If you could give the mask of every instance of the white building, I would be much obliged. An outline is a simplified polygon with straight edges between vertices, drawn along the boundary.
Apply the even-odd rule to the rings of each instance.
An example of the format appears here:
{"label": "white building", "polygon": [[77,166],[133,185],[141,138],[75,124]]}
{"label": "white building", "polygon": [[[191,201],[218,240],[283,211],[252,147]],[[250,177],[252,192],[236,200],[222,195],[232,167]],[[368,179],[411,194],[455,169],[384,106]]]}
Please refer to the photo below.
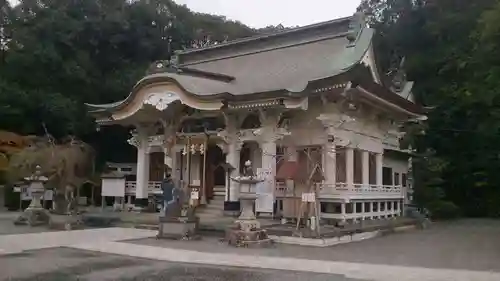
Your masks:
{"label": "white building", "polygon": [[[280,202],[273,211],[287,217],[297,217],[303,192],[316,192],[321,205],[321,217],[339,220],[400,216],[407,192],[408,155],[400,150],[398,126],[411,119],[422,119],[423,109],[414,103],[411,93],[413,82],[406,82],[401,71],[395,74],[390,84],[377,70],[372,44],[374,31],[366,27],[360,15],[350,17],[288,30],[275,34],[258,36],[210,46],[178,52],[172,62],[160,61],[154,64],[148,75],[138,81],[126,99],[112,104],[87,105],[101,126],[116,124],[135,127],[134,136],[128,143],[137,147],[137,181],[128,184],[135,194],[137,204],[143,203],[157,186],[167,167],[176,182],[185,188],[200,191],[200,204],[205,206],[200,215],[213,216],[222,215],[222,210],[238,210],[238,188],[225,171],[226,163],[235,168],[229,173],[235,177],[245,161],[251,160],[253,167],[267,177],[266,185],[273,201],[278,198]],[[321,173],[312,177],[313,185],[308,180],[316,167]]]}

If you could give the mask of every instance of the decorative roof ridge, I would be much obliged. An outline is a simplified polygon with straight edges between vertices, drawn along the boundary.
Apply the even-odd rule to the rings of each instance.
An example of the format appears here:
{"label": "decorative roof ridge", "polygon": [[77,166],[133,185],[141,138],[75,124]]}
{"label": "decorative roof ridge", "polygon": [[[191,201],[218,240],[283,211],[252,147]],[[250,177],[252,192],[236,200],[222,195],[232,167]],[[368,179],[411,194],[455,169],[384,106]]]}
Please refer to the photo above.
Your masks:
{"label": "decorative roof ridge", "polygon": [[218,49],[225,47],[243,44],[246,43],[274,37],[280,37],[298,32],[306,31],[307,30],[329,25],[343,23],[341,22],[352,21],[353,16],[346,17],[335,19],[328,21],[321,22],[303,26],[301,27],[297,27],[282,31],[267,34],[263,34],[242,38],[221,43],[215,45],[211,45],[201,48],[191,48],[183,50],[177,51],[176,50],[176,54],[180,55],[184,55],[193,53],[202,52],[209,50]]}
{"label": "decorative roof ridge", "polygon": [[190,68],[185,66],[177,65],[176,60],[161,60],[155,62],[148,68],[147,75],[162,73],[172,73],[182,75],[186,75],[214,80],[221,81],[227,83],[231,82],[231,81],[235,80],[235,77],[229,75],[218,73],[201,70]]}
{"label": "decorative roof ridge", "polygon": [[180,64],[180,67],[195,65],[203,63],[228,59],[250,55],[267,52],[277,50],[284,49],[297,46],[305,45],[318,42],[341,37],[347,36],[350,32],[343,32],[333,35],[328,35],[321,37],[301,42],[292,43],[284,45],[277,47],[271,47],[264,49],[255,50],[251,51],[243,52],[239,54],[234,54],[201,60],[185,63]]}
{"label": "decorative roof ridge", "polygon": [[358,41],[362,33],[363,29],[367,27],[365,14],[361,12],[358,12],[353,15],[349,24],[349,34],[347,37],[348,41],[349,39],[349,43],[348,47],[354,47]]}

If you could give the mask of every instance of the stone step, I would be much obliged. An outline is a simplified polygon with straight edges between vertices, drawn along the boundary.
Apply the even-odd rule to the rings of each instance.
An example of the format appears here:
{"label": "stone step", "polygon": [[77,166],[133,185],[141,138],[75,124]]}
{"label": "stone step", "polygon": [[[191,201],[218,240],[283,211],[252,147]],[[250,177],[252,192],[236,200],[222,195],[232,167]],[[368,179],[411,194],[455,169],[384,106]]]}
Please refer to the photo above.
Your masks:
{"label": "stone step", "polygon": [[222,201],[221,203],[217,202],[211,202],[211,203],[205,206],[205,207],[209,207],[223,209],[224,205],[224,204]]}
{"label": "stone step", "polygon": [[225,199],[224,201],[225,198],[223,197],[215,197],[210,200],[210,204],[215,203],[224,203]]}
{"label": "stone step", "polygon": [[223,209],[224,205],[223,203],[213,202],[209,203],[211,204],[204,205],[199,208],[201,210],[205,208],[214,208]]}
{"label": "stone step", "polygon": [[226,188],[223,186],[217,186],[213,188],[213,191],[216,192],[221,192],[225,193]]}
{"label": "stone step", "polygon": [[219,207],[213,206],[208,206],[202,209],[200,209],[200,212],[204,212],[204,210],[207,210],[207,212],[215,212],[215,211],[219,212],[223,212],[224,209]]}
{"label": "stone step", "polygon": [[223,217],[223,213],[221,212],[215,212],[211,213],[198,213],[195,215],[201,218],[219,218]]}

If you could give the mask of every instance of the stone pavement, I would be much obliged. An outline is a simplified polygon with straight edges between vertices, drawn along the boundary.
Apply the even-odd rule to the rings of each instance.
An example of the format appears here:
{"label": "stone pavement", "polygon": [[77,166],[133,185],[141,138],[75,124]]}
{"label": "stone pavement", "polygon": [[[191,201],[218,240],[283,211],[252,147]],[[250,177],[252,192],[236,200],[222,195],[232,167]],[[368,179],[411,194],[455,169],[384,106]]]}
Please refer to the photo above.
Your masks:
{"label": "stone pavement", "polygon": [[122,256],[64,248],[57,248],[25,252],[15,255],[0,257],[0,280],[19,281],[83,281],[103,281],[108,280],[131,281],[145,280],[180,281],[277,281],[361,281],[363,280],[349,279],[339,275],[284,271],[202,265],[165,262]]}
{"label": "stone pavement", "polygon": [[20,253],[24,251],[60,247],[70,247],[82,243],[101,243],[105,242],[153,237],[157,234],[155,231],[126,228],[107,228],[103,229],[92,229],[58,232],[47,232],[22,234],[0,235],[0,254],[5,254]]}
{"label": "stone pavement", "polygon": [[[157,271],[160,276],[169,270],[190,272],[198,268],[213,268],[212,274],[218,275],[217,270],[226,270],[243,277],[252,272],[263,278],[237,278],[237,280],[289,280],[276,277],[294,272],[298,274],[320,274],[318,275],[303,275],[304,280],[323,280],[322,274],[330,274],[331,278],[324,280],[421,281],[496,281],[500,280],[500,270],[490,264],[499,262],[499,246],[500,222],[487,220],[471,220],[460,222],[437,224],[428,232],[424,231],[392,235],[362,242],[325,249],[316,249],[296,247],[282,253],[279,248],[256,252],[249,249],[233,249],[229,251],[213,251],[207,246],[199,247],[201,251],[187,250],[172,242],[167,242],[163,245],[140,245],[137,240],[155,236],[156,231],[117,228],[82,230],[67,232],[51,232],[35,234],[0,235],[0,248],[4,254],[13,253],[18,254],[0,256],[0,272],[4,272],[3,265],[13,259],[18,259],[34,250],[61,247],[69,247],[83,253],[91,251],[95,254],[115,256],[148,262],[144,266],[155,266],[167,268],[165,272]],[[418,260],[430,257],[422,253],[429,250],[436,260],[453,258],[452,255],[460,255],[459,261],[453,267],[442,264],[433,268]],[[467,256],[469,263],[474,263],[473,259],[491,259],[491,263],[483,267],[467,267]],[[191,280],[233,280],[231,279],[199,279],[194,272]],[[266,275],[269,270],[280,270],[278,275]],[[394,256],[392,260],[400,259],[407,260],[401,263],[391,262],[390,256]],[[327,252],[336,257],[332,260],[326,258]],[[41,280],[67,280],[54,278]],[[107,267],[96,263],[95,267]],[[170,280],[150,278],[147,280]],[[191,267],[185,263],[198,265]],[[465,265],[461,270],[459,264]],[[341,256],[336,256],[337,250]],[[342,260],[342,254],[347,258]],[[130,239],[136,241],[123,241]],[[101,280],[97,278],[88,280]]]}
{"label": "stone pavement", "polygon": [[500,272],[500,220],[461,220],[459,221],[434,223],[430,229],[403,232],[352,243],[323,248],[276,244],[273,248],[265,249],[245,249],[229,247],[216,238],[205,237],[200,241],[174,241],[151,239],[141,239],[126,242],[142,245],[216,253],[225,253],[251,255],[260,255],[274,257],[290,257],[302,259],[314,259],[318,260],[376,264],[444,269],[462,269],[476,271],[489,271]]}

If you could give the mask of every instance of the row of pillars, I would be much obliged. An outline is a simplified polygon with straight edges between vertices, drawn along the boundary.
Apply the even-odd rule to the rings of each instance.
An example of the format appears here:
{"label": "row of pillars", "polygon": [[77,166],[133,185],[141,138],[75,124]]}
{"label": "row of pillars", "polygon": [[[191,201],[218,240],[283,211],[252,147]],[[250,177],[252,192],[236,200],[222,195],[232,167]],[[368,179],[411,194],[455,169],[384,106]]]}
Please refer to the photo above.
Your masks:
{"label": "row of pillars", "polygon": [[[326,183],[331,185],[335,185],[337,181],[336,176],[336,164],[337,166],[336,148],[334,144],[328,144],[325,150],[325,171],[327,171],[325,177]],[[346,147],[345,152],[346,182],[347,186],[352,187],[354,184],[354,153],[355,149],[350,147]],[[362,184],[367,187],[370,183],[369,174],[370,151],[361,151],[362,155]],[[376,173],[376,186],[383,186],[383,153],[376,153],[375,159]]]}

